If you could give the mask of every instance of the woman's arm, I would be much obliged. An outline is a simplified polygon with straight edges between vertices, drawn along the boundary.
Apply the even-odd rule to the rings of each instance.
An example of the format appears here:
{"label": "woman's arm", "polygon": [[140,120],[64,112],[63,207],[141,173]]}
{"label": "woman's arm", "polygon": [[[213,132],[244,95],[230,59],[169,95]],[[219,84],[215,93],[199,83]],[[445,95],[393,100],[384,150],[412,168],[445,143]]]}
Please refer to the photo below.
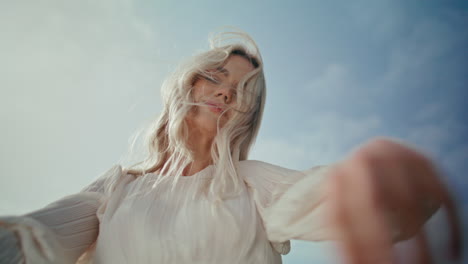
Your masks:
{"label": "woman's arm", "polygon": [[352,263],[375,263],[377,258],[392,261],[392,243],[417,236],[419,243],[420,255],[423,260],[429,258],[427,244],[422,233],[422,226],[437,210],[442,205],[446,207],[450,221],[453,249],[460,249],[460,229],[455,206],[434,165],[422,154],[404,145],[385,139],[376,139],[365,144],[352,153],[344,160],[330,166],[315,167],[302,173],[281,168],[270,164],[258,163],[243,170],[254,187],[254,196],[270,241],[280,243],[292,239],[298,239],[312,241],[331,240],[340,241],[345,257]]}
{"label": "woman's arm", "polygon": [[420,263],[429,263],[430,255],[422,226],[437,210],[441,206],[445,206],[448,217],[451,237],[450,249],[454,256],[459,255],[461,246],[460,224],[455,205],[449,192],[440,179],[441,175],[431,161],[422,154],[407,146],[387,139],[376,139],[365,144],[354,152],[346,159],[333,167],[328,176],[327,193],[330,211],[329,220],[332,224],[340,241],[346,259],[351,263],[375,263],[379,260],[386,260],[383,262],[393,263],[392,242],[415,237],[418,244],[418,252]]}
{"label": "woman's arm", "polygon": [[99,228],[98,210],[109,196],[123,174],[122,168],[116,165],[79,193],[65,197],[39,210],[20,216],[0,217],[0,263],[74,263],[96,240]]}
{"label": "woman's arm", "polygon": [[100,204],[101,195],[97,193],[81,193],[69,196],[55,202],[44,208],[22,216],[0,217],[0,263],[22,263],[21,259],[26,263],[74,263],[83,252],[96,240],[99,226],[99,222],[96,216],[96,212]]}

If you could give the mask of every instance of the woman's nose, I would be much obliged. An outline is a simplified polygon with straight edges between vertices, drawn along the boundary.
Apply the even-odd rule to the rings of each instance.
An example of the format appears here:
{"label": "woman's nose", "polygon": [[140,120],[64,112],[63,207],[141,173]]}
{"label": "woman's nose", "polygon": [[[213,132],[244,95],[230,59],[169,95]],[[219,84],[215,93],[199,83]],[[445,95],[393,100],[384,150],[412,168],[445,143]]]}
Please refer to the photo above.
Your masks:
{"label": "woman's nose", "polygon": [[225,104],[229,104],[231,102],[232,98],[232,91],[230,87],[224,86],[226,87],[220,87],[216,92],[216,97],[221,97]]}

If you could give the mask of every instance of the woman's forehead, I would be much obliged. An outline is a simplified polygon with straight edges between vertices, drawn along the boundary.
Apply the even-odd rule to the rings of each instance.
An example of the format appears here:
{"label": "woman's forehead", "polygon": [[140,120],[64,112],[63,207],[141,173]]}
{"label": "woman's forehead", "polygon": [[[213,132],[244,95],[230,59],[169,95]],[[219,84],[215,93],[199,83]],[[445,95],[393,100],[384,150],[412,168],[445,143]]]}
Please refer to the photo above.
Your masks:
{"label": "woman's forehead", "polygon": [[253,65],[250,62],[250,61],[243,57],[241,56],[235,55],[229,57],[222,66],[220,66],[206,70],[207,73],[216,74],[221,74],[227,77],[241,78],[247,74],[255,69]]}

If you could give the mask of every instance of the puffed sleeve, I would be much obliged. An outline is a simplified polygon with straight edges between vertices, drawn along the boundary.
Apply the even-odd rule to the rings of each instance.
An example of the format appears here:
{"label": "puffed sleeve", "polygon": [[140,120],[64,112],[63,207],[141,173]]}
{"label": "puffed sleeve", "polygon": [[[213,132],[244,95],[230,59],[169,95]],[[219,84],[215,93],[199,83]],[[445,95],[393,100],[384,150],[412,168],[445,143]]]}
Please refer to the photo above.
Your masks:
{"label": "puffed sleeve", "polygon": [[122,174],[122,168],[116,165],[102,175],[90,185],[85,188],[79,193],[65,197],[39,210],[20,216],[0,217],[0,263],[75,263],[80,256],[97,238],[99,227],[99,220],[96,215],[97,211],[103,204]]}
{"label": "puffed sleeve", "polygon": [[332,235],[330,227],[324,216],[327,204],[323,186],[328,166],[317,166],[305,171],[297,171],[258,161],[242,161],[239,167],[239,173],[243,175],[245,180],[252,190],[253,198],[263,222],[268,238],[272,243],[276,250],[283,254],[289,252],[289,239],[295,239],[313,241],[318,241],[331,239]]}

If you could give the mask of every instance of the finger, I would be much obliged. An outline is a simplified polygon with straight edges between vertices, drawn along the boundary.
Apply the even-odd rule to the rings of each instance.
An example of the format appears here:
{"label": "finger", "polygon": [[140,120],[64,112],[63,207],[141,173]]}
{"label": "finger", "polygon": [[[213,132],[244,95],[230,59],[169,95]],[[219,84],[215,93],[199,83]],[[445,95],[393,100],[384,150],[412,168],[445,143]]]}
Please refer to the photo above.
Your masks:
{"label": "finger", "polygon": [[428,245],[426,236],[424,230],[421,230],[416,236],[417,251],[416,254],[418,260],[418,264],[432,264],[432,257],[430,253],[430,249]]}
{"label": "finger", "polygon": [[456,260],[461,258],[462,241],[461,232],[461,224],[458,209],[448,189],[438,176],[440,174],[434,166],[429,161],[426,165],[426,175],[430,175],[422,183],[426,190],[426,200],[422,201],[426,204],[426,210],[428,213],[435,212],[440,205],[444,206],[446,208],[446,212],[450,233],[449,257]]}
{"label": "finger", "polygon": [[383,205],[379,198],[377,184],[373,183],[371,172],[355,167],[338,170],[335,175],[336,187],[335,216],[336,226],[340,236],[344,253],[349,262],[353,264],[382,263],[392,263],[394,260],[388,227],[383,216]]}
{"label": "finger", "polygon": [[461,230],[461,224],[457,207],[454,202],[445,186],[441,184],[441,185],[436,186],[438,195],[440,196],[443,205],[445,206],[447,215],[450,232],[449,256],[452,260],[456,260],[461,258],[461,250],[463,247],[462,243]]}

